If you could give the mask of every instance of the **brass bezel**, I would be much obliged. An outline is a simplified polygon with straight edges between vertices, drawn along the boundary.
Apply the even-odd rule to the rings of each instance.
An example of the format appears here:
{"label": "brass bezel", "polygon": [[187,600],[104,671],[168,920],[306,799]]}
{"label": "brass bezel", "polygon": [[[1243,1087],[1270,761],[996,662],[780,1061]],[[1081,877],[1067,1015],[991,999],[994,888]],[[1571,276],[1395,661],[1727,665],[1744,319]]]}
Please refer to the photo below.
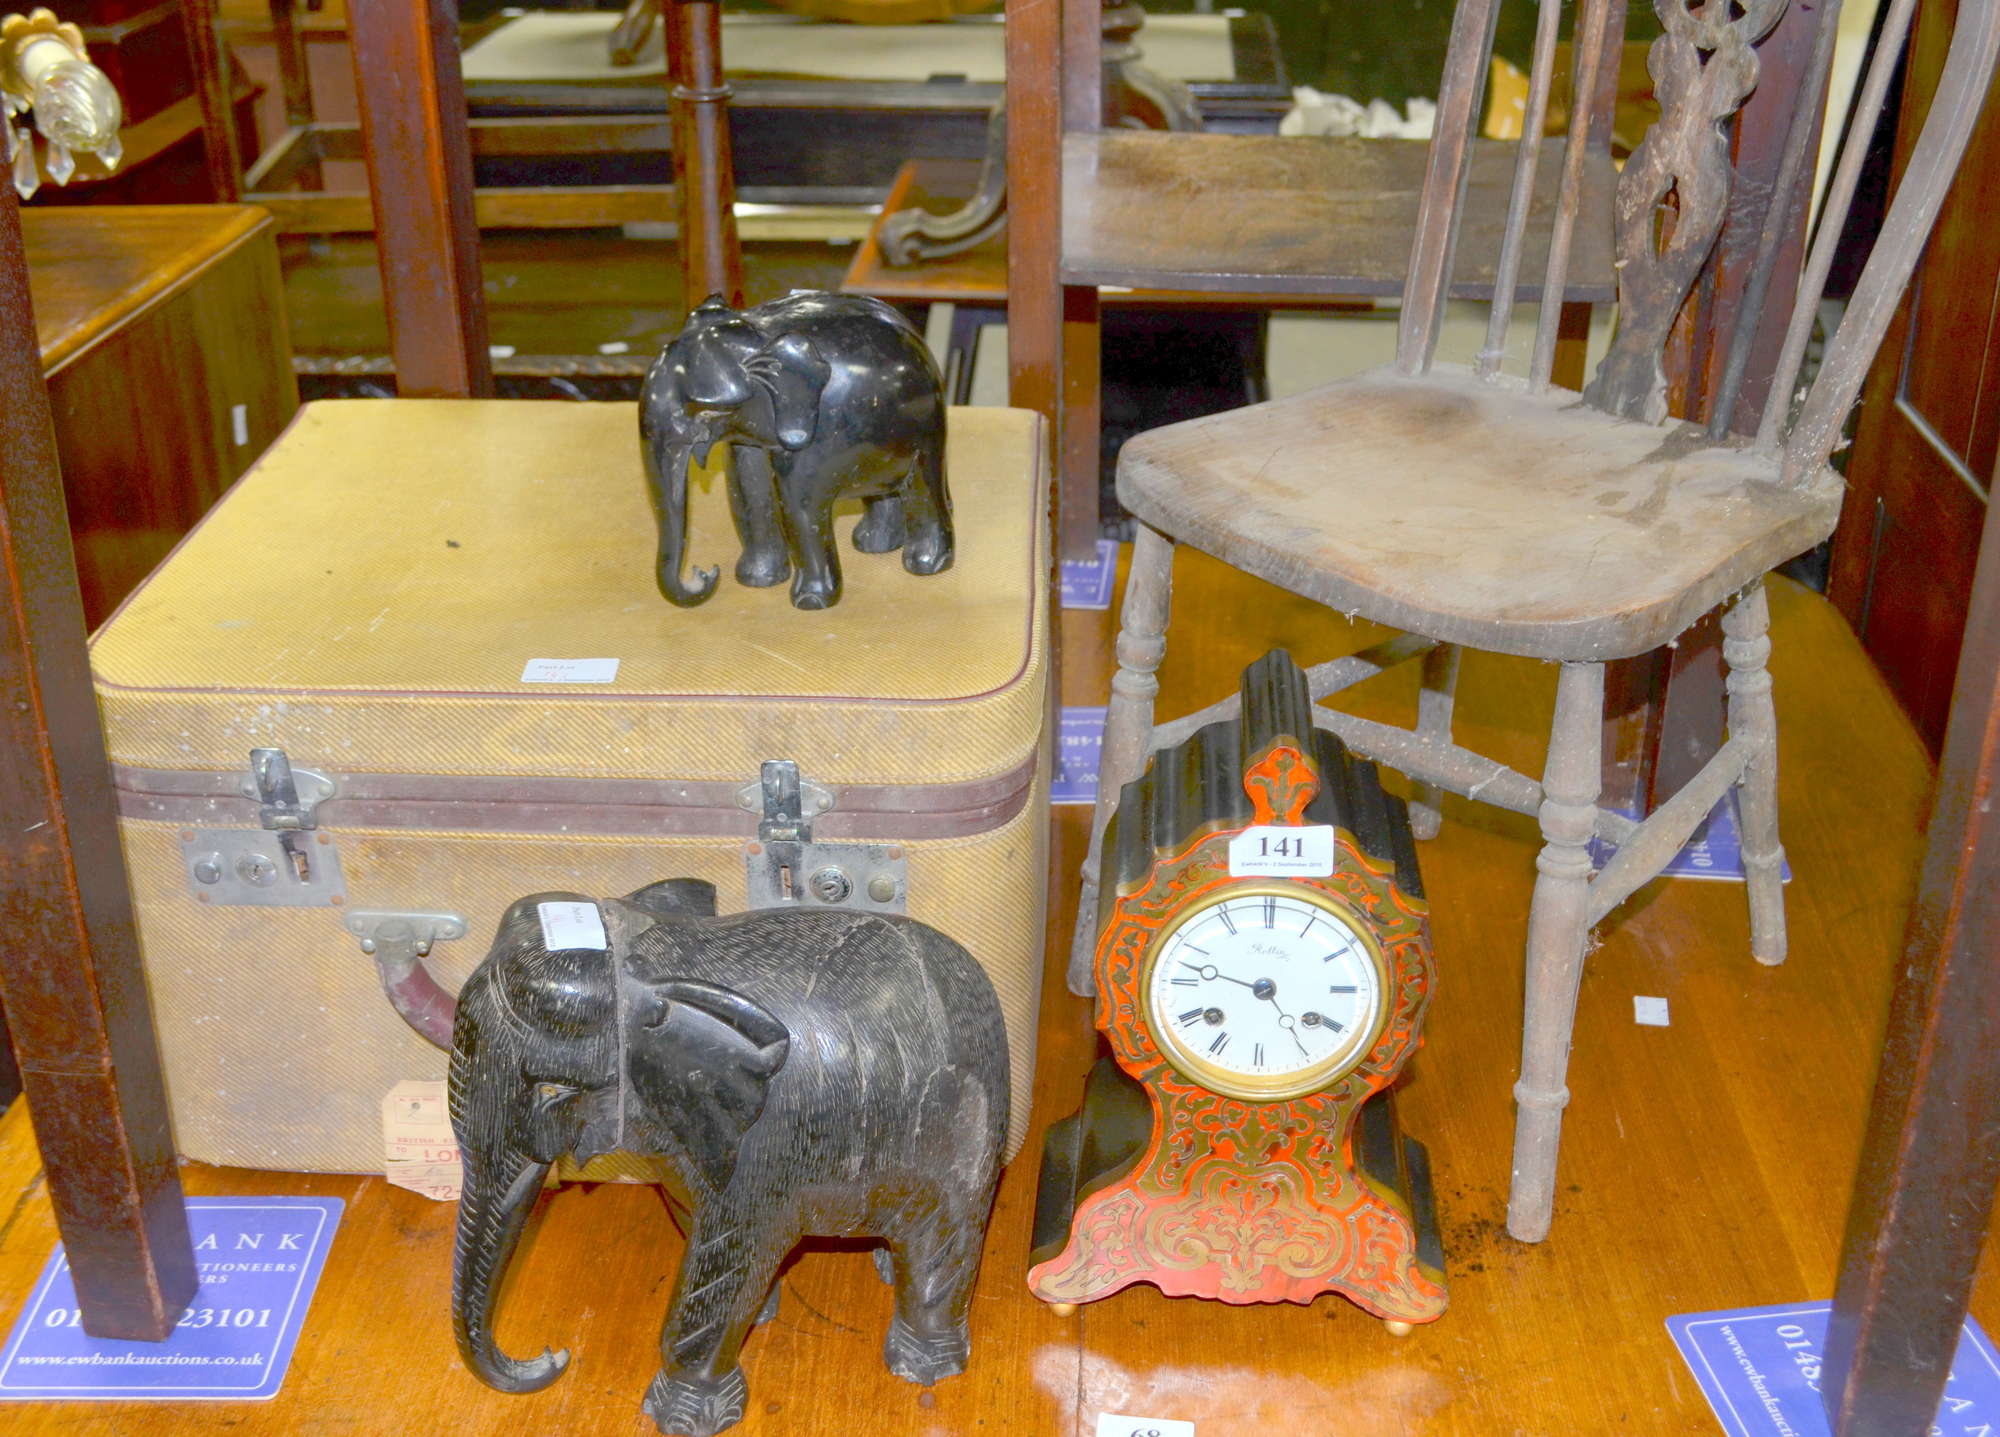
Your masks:
{"label": "brass bezel", "polygon": [[[1392,969],[1371,924],[1363,913],[1340,896],[1296,879],[1232,883],[1203,895],[1152,936],[1138,974],[1138,1015],[1164,1058],[1183,1077],[1213,1092],[1247,1101],[1272,1102],[1299,1097],[1325,1089],[1363,1064],[1386,1028],[1395,999]],[[1182,1044],[1172,1025],[1157,1022],[1151,979],[1160,955],[1180,928],[1219,903],[1267,894],[1302,901],[1331,915],[1358,938],[1375,971],[1379,991],[1374,1020],[1332,1055],[1293,1075],[1264,1077],[1222,1070]]]}

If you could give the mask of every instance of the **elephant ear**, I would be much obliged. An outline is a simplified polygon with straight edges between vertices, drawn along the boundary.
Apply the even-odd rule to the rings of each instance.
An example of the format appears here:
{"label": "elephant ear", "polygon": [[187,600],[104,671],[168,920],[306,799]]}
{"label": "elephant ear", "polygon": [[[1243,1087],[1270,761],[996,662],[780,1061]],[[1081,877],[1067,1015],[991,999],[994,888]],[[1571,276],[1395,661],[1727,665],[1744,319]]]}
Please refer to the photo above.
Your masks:
{"label": "elephant ear", "polygon": [[745,368],[771,394],[776,435],[783,447],[795,451],[806,447],[816,429],[818,402],[832,371],[809,340],[798,334],[785,334],[747,358]]}
{"label": "elephant ear", "polygon": [[697,980],[678,979],[646,985],[661,1005],[660,1017],[645,1026],[636,1066],[645,1069],[642,1080],[658,1110],[677,1131],[687,1156],[717,1192],[726,1187],[732,1178],[742,1143],[764,1109],[770,1080],[785,1065],[791,1036],[784,1024],[755,1001],[730,989]]}
{"label": "elephant ear", "polygon": [[716,917],[718,911],[715,885],[706,881],[690,878],[676,878],[657,881],[627,895],[626,901],[660,916]]}

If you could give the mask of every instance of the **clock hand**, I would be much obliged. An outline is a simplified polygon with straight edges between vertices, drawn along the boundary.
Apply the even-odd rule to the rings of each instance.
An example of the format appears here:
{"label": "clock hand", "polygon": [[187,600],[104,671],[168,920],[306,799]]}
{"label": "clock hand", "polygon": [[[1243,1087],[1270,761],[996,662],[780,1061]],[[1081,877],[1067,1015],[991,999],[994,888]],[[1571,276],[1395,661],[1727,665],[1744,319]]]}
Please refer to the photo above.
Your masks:
{"label": "clock hand", "polygon": [[1291,1036],[1305,1058],[1310,1059],[1312,1055],[1299,1035],[1297,1022],[1290,1015],[1280,1012],[1279,1021],[1279,1026]]}
{"label": "clock hand", "polygon": [[1296,1020],[1280,1006],[1276,997],[1276,984],[1269,979],[1261,979],[1251,985],[1255,996],[1271,1003],[1278,1014],[1279,1026],[1290,1033],[1304,1056],[1311,1057],[1298,1033]]}
{"label": "clock hand", "polygon": [[1219,979],[1255,989],[1257,984],[1221,973],[1215,965],[1193,965],[1182,960],[1182,965],[1189,968],[1205,980]]}

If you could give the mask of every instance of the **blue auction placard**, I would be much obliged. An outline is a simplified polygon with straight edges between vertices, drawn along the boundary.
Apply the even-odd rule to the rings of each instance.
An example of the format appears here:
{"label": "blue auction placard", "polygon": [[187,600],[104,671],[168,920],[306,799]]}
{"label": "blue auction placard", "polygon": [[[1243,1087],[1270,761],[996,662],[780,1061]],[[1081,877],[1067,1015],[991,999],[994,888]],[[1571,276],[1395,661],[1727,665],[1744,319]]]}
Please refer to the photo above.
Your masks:
{"label": "blue auction placard", "polygon": [[[1820,1397],[1825,1336],[1831,1304],[1821,1301],[1668,1317],[1667,1327],[1728,1437],[1829,1437],[1830,1427]],[[1948,1437],[1973,1437],[2000,1432],[2000,1356],[1974,1320],[1967,1318],[1933,1433]]]}
{"label": "blue auction placard", "polygon": [[189,1198],[186,1204],[200,1279],[197,1296],[165,1343],[99,1340],[84,1333],[64,1248],[56,1249],[0,1356],[0,1400],[263,1400],[280,1389],[344,1205],[336,1197]]}
{"label": "blue auction placard", "polygon": [[[1720,880],[1740,882],[1744,879],[1736,798],[1732,790],[1719,800],[1709,817],[1662,871],[1662,876]],[[1594,865],[1601,869],[1616,852],[1616,845],[1602,838],[1592,838],[1591,852]],[[1781,867],[1782,881],[1789,882],[1793,876],[1787,860]],[[1637,819],[1642,815],[1621,809],[1626,817]]]}
{"label": "blue auction placard", "polygon": [[1056,771],[1050,793],[1051,802],[1057,804],[1095,804],[1103,730],[1107,710],[1105,706],[1063,707],[1060,712],[1056,749]]}
{"label": "blue auction placard", "polygon": [[1110,608],[1119,545],[1110,539],[1097,539],[1094,558],[1087,560],[1063,560],[1060,566],[1061,605],[1064,609],[1103,610]]}

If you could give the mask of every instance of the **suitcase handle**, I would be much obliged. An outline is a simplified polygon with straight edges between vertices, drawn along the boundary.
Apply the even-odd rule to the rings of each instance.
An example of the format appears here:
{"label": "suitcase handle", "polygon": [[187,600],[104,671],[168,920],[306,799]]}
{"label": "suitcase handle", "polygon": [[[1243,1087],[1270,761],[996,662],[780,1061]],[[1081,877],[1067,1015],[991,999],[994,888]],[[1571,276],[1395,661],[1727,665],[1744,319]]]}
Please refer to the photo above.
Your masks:
{"label": "suitcase handle", "polygon": [[385,995],[394,1009],[417,1034],[444,1051],[452,1050],[456,1000],[435,981],[422,960],[436,942],[464,936],[467,922],[458,914],[355,911],[346,916],[347,927],[361,938],[361,948],[374,959]]}

